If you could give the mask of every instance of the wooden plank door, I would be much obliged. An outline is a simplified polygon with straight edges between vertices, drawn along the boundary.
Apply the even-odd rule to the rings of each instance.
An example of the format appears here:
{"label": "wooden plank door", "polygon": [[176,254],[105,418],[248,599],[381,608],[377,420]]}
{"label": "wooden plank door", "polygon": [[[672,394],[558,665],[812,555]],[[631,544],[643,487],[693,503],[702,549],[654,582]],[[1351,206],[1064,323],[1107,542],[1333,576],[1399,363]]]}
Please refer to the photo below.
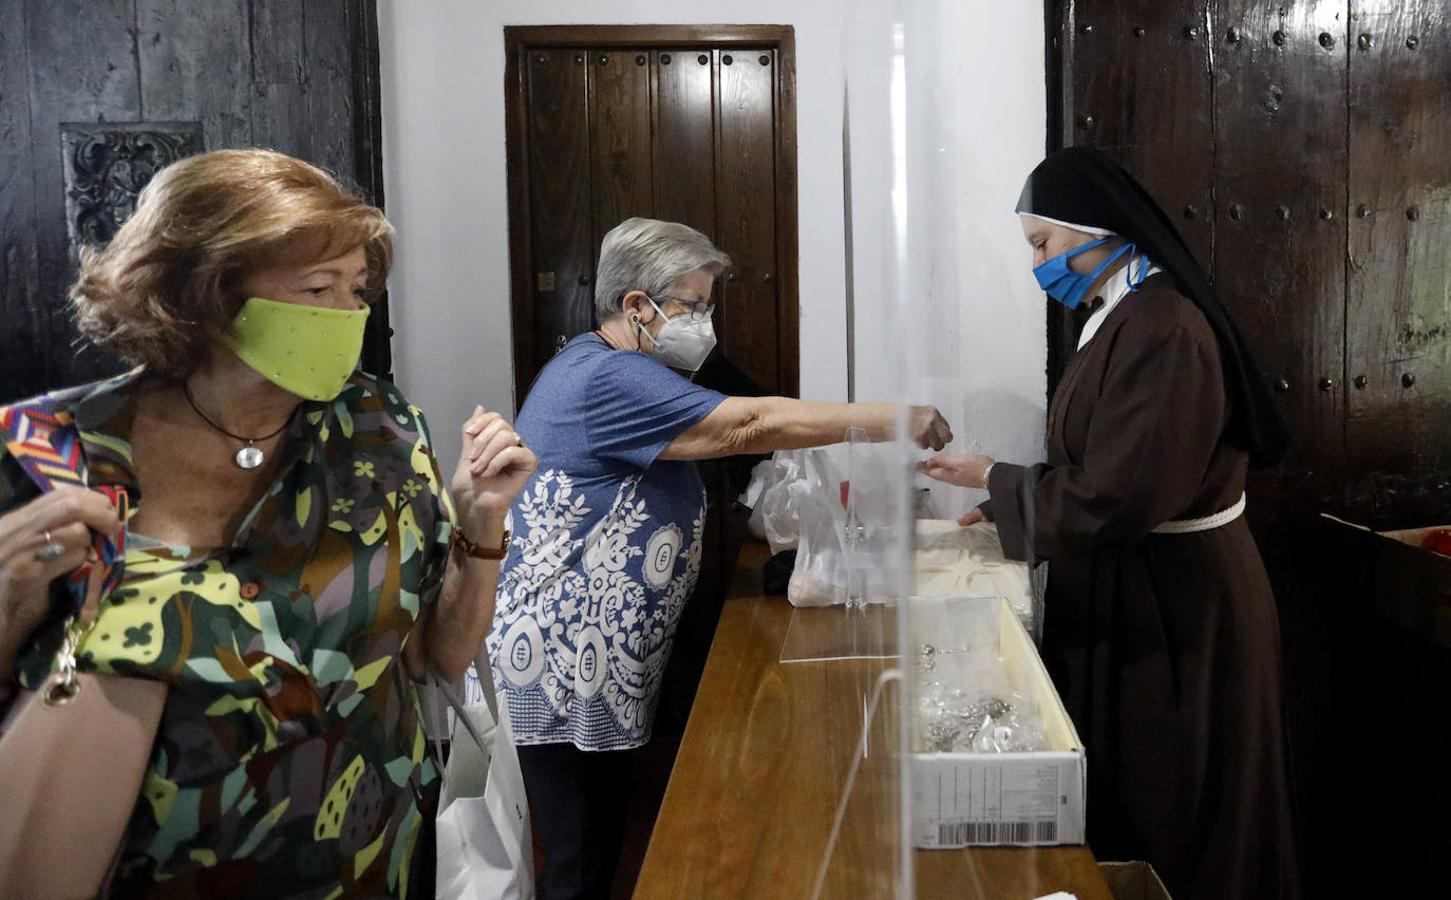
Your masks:
{"label": "wooden plank door", "polygon": [[652,158],[656,215],[661,219],[680,222],[707,234],[713,234],[716,227],[716,186],[717,154],[715,128],[716,66],[712,65],[714,50],[706,45],[653,51],[655,80],[654,131]]}
{"label": "wooden plank door", "polygon": [[1259,519],[1318,513],[1342,469],[1344,308],[1346,193],[1346,26],[1343,0],[1324,0],[1279,6],[1255,0],[1218,0],[1214,28],[1215,78],[1213,174],[1219,205],[1216,221],[1215,289],[1252,344],[1263,372],[1273,385],[1298,442],[1290,459],[1273,471],[1256,476],[1251,487]]}
{"label": "wooden plank door", "polygon": [[[590,144],[589,155],[592,194],[593,260],[597,266],[600,242],[608,231],[632,216],[654,217],[651,75],[649,52],[624,48],[604,48],[591,52],[589,103]],[[531,210],[533,216],[545,211]]]}
{"label": "wooden plank door", "polygon": [[1063,127],[1064,144],[1089,145],[1105,151],[1130,170],[1172,218],[1201,265],[1208,269],[1212,262],[1213,134],[1207,0],[1084,0],[1073,5],[1067,36],[1070,69]]}
{"label": "wooden plank door", "polygon": [[734,265],[723,288],[721,310],[722,350],[729,360],[766,391],[780,392],[782,380],[778,341],[776,232],[774,79],[774,52],[746,49],[717,51],[719,66],[717,193],[723,199],[718,208],[716,240],[732,257]]}
{"label": "wooden plank door", "polygon": [[1349,48],[1349,267],[1347,277],[1347,361],[1353,388],[1347,395],[1347,438],[1350,472],[1344,505],[1363,520],[1392,528],[1451,521],[1451,151],[1451,25],[1444,0],[1409,0],[1393,4],[1352,0]]}
{"label": "wooden plank door", "polygon": [[735,263],[717,286],[717,330],[722,356],[766,393],[796,393],[798,367],[795,238],[794,80],[789,29],[630,28],[506,28],[509,51],[509,145],[516,387],[520,406],[538,370],[572,337],[594,326],[593,290],[600,240],[612,228],[633,215],[683,222],[707,234]]}
{"label": "wooden plank door", "polygon": [[[1214,135],[1207,0],[1079,0],[1060,13],[1057,40],[1062,49],[1061,94],[1056,100],[1062,119],[1057,137],[1062,146],[1085,145],[1102,150],[1128,169],[1167,212],[1205,271],[1212,269],[1214,254]],[[1050,307],[1050,384],[1054,384],[1074,349],[1087,309],[1076,315],[1054,303]]]}
{"label": "wooden plank door", "polygon": [[[563,48],[529,50],[523,67],[526,72],[529,186],[528,209],[551,212],[527,217],[532,261],[526,281],[534,314],[525,340],[516,340],[516,367],[530,379],[569,337],[593,327],[593,272],[598,243],[591,220],[591,138],[587,113],[589,61],[584,50]],[[520,227],[511,214],[511,228]]]}

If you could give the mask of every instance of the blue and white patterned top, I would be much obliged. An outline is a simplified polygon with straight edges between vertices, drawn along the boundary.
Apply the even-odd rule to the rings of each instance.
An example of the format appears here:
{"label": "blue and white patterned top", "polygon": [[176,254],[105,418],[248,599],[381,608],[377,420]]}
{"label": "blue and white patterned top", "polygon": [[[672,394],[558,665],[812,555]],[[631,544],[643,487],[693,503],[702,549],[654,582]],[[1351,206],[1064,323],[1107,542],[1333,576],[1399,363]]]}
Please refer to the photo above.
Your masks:
{"label": "blue and white patterned top", "polygon": [[644,353],[612,350],[597,334],[577,336],[540,373],[516,422],[516,430],[539,457],[539,470],[518,497],[510,513],[511,545],[500,574],[494,624],[488,640],[497,688],[506,692],[515,741],[522,745],[569,742],[586,751],[639,747],[649,741],[665,667],[681,612],[699,575],[706,502],[704,485],[693,462],[657,461],[668,444],[727,399],[720,393],[699,387]]}

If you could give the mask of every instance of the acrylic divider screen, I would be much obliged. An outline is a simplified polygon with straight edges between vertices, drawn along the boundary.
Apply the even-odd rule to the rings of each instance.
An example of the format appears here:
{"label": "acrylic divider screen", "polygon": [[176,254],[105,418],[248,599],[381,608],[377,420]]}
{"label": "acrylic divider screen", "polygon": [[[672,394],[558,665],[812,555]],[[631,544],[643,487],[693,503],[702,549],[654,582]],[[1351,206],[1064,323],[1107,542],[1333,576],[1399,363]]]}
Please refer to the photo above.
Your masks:
{"label": "acrylic divider screen", "polygon": [[[819,510],[801,522],[803,546],[792,587],[793,615],[781,661],[826,683],[829,708],[821,710],[822,759],[841,787],[831,839],[820,860],[815,897],[885,897],[992,896],[969,846],[1071,843],[1074,822],[1057,820],[1042,798],[1013,786],[1060,780],[1068,797],[1081,774],[1082,756],[1032,645],[1033,592],[1027,567],[1004,560],[992,525],[959,528],[956,519],[985,498],[985,493],[929,480],[917,468],[933,454],[911,443],[911,406],[939,407],[956,435],[944,452],[1034,462],[1041,458],[1045,400],[1046,311],[1013,210],[1020,184],[1043,150],[1042,16],[1007,15],[985,0],[854,0],[844,6],[841,97],[849,392],[855,401],[900,403],[897,442],[873,444],[856,435],[805,460]],[[981,22],[1014,20],[1002,41],[965,43]],[[959,768],[978,779],[979,788],[945,791],[940,786]],[[1002,769],[1008,757],[1026,759],[1031,772]],[[1022,85],[994,81],[1000,71]],[[914,860],[933,875],[919,879]]]}
{"label": "acrylic divider screen", "polygon": [[[986,0],[863,0],[851,5],[846,28],[844,100],[853,395],[858,401],[903,403],[902,435],[909,438],[909,405],[937,406],[953,428],[952,456],[984,454],[1023,463],[1041,460],[1046,401],[1046,310],[1014,210],[1020,185],[1043,152],[1042,15],[1009,15]],[[917,467],[933,454],[904,440],[848,455],[851,481],[863,504],[847,518],[848,585],[865,582],[866,605],[837,608],[839,655],[881,650],[882,664],[891,671],[894,726],[879,726],[895,754],[858,771],[855,795],[895,797],[897,848],[879,862],[898,870],[893,894],[905,898],[943,895],[942,873],[960,875],[953,896],[992,895],[978,865],[983,847],[1071,844],[1082,821],[1082,752],[1033,647],[1034,593],[1029,567],[1005,559],[992,524],[958,527],[956,519],[987,498],[985,492],[928,480]],[[968,41],[987,22],[995,22],[997,40]],[[867,776],[895,780],[895,788],[862,786]],[[1065,796],[1079,803],[1064,816],[1057,801]],[[870,824],[878,832],[890,826],[883,814]]]}

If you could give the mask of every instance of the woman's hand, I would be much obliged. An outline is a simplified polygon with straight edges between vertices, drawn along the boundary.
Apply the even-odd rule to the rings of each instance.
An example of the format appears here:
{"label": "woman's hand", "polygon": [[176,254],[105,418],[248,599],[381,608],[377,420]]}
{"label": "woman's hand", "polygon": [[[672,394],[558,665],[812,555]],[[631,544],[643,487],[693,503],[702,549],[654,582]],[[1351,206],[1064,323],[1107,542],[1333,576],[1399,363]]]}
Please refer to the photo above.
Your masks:
{"label": "woman's hand", "polygon": [[910,437],[918,447],[939,451],[953,440],[953,435],[950,426],[935,406],[915,406],[911,408],[909,421]]}
{"label": "woman's hand", "polygon": [[[463,446],[450,486],[464,538],[483,547],[500,547],[504,534],[504,525],[510,505],[537,469],[537,460],[505,419],[478,406],[462,428]],[[469,562],[459,554],[446,576],[438,603],[428,607],[415,625],[415,635],[404,655],[409,674],[419,680],[430,669],[448,682],[460,679],[474,659],[491,623],[500,563],[491,561]]]}
{"label": "woman's hand", "polygon": [[934,479],[958,486],[977,489],[987,489],[987,471],[995,462],[992,458],[982,455],[953,455],[939,454],[920,464],[919,470]]}
{"label": "woman's hand", "polygon": [[49,584],[56,578],[70,575],[88,561],[92,552],[92,529],[114,540],[123,526],[117,511],[108,498],[98,492],[71,486],[61,486],[0,517],[0,685],[8,680],[14,654],[44,620],[49,609]]}
{"label": "woman's hand", "polygon": [[492,542],[501,530],[510,505],[537,468],[537,460],[505,419],[478,406],[462,430],[463,446],[451,484],[453,497],[466,537],[481,544]]}

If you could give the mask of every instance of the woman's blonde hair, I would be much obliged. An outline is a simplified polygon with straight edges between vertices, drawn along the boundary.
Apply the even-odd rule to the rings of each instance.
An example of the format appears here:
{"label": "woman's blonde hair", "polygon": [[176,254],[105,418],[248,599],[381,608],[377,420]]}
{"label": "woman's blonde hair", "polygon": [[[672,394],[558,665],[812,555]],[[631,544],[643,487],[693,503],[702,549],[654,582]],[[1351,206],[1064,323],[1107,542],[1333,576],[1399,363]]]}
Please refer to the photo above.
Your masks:
{"label": "woman's blonde hair", "polygon": [[233,321],[245,299],[240,286],[250,272],[273,265],[302,264],[331,259],[363,246],[369,265],[368,298],[380,294],[391,264],[393,229],[383,213],[315,166],[271,150],[217,150],[179,160],[159,172],[140,194],[136,210],[106,247],[81,250],[79,275],[69,296],[80,332],[132,364],[144,364],[151,373],[182,378],[200,364]]}

